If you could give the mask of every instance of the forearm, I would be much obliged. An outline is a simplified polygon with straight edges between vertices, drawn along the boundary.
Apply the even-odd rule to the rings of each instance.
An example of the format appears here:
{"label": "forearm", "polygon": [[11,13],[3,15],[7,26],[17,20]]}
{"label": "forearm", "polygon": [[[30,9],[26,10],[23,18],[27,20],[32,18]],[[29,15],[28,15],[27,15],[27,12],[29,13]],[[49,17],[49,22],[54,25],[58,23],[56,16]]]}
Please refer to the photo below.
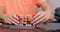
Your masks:
{"label": "forearm", "polygon": [[49,6],[51,5],[47,5],[46,8],[43,8],[43,11],[45,11],[51,14],[51,18],[52,16],[53,18],[55,11],[51,9],[53,8]]}
{"label": "forearm", "polygon": [[52,10],[49,4],[45,2],[44,1],[41,5],[41,7],[43,10],[44,11],[48,11]]}
{"label": "forearm", "polygon": [[41,9],[42,7],[43,11],[51,12],[53,15],[55,11],[53,10],[52,9],[50,5],[46,2],[43,2],[41,5]]}
{"label": "forearm", "polygon": [[48,6],[42,10],[44,11],[48,11],[52,13],[53,11],[51,7],[49,6]]}

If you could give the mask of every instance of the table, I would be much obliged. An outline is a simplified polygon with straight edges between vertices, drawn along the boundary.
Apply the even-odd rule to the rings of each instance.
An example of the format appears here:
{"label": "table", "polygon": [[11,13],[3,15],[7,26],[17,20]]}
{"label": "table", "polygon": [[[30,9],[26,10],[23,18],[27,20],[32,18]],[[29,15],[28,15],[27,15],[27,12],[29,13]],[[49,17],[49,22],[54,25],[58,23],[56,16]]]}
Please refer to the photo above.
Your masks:
{"label": "table", "polygon": [[4,28],[0,27],[0,32],[45,32],[45,30],[41,28],[37,27],[36,27],[32,30],[11,30],[7,28]]}

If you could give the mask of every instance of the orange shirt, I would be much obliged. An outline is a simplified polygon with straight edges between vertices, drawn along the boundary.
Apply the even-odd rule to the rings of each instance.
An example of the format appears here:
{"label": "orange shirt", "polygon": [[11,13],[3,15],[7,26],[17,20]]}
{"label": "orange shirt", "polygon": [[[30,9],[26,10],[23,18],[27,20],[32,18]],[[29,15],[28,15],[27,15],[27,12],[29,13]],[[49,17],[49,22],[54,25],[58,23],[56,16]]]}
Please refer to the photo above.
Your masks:
{"label": "orange shirt", "polygon": [[39,4],[39,5],[45,1],[46,0],[0,0],[0,6],[3,6],[4,8],[4,13],[7,14],[12,14],[21,15],[19,14],[25,15],[29,14],[33,16],[35,13],[35,4]]}

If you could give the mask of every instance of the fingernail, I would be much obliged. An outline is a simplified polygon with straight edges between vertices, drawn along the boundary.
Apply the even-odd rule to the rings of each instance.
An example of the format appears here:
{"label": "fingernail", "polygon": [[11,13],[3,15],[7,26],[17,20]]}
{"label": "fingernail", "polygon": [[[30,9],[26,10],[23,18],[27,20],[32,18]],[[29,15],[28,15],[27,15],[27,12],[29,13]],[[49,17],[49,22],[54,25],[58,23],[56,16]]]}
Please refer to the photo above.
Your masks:
{"label": "fingernail", "polygon": [[14,24],[17,25],[19,24]]}
{"label": "fingernail", "polygon": [[34,25],[34,24],[33,23],[33,25]]}
{"label": "fingernail", "polygon": [[31,23],[33,23],[32,21]]}
{"label": "fingernail", "polygon": [[19,25],[19,22],[18,23]]}
{"label": "fingernail", "polygon": [[2,23],[0,23],[0,26],[2,26]]}

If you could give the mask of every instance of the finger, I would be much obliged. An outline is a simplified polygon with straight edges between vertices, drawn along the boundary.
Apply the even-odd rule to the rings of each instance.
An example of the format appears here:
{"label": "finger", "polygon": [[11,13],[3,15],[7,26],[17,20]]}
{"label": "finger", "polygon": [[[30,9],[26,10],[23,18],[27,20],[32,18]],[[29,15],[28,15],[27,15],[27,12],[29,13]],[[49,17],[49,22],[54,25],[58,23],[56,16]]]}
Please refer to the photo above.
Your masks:
{"label": "finger", "polygon": [[11,15],[7,17],[9,18],[13,21],[17,23],[19,23],[19,21],[15,19],[14,19]]}
{"label": "finger", "polygon": [[42,18],[33,24],[34,25],[38,24],[39,23],[46,19],[46,17],[44,17]]}
{"label": "finger", "polygon": [[33,18],[34,19],[39,16],[42,12],[38,12]]}
{"label": "finger", "polygon": [[49,19],[46,19],[42,21],[43,23],[47,21]]}
{"label": "finger", "polygon": [[12,24],[11,23],[9,20],[5,18],[4,21],[6,23]]}
{"label": "finger", "polygon": [[39,20],[40,19],[44,17],[44,15],[42,13],[40,16],[34,19],[31,23],[35,23],[34,22]]}
{"label": "finger", "polygon": [[45,17],[47,18],[43,21],[42,22],[48,21],[47,20],[51,17]]}
{"label": "finger", "polygon": [[18,17],[15,15],[11,15],[14,19],[18,20]]}
{"label": "finger", "polygon": [[17,25],[18,25],[16,22],[12,21],[11,22],[12,24]]}
{"label": "finger", "polygon": [[1,18],[4,20],[4,23],[8,23],[11,24],[10,21],[9,23],[5,14],[4,17]]}
{"label": "finger", "polygon": [[[16,25],[19,25],[17,23],[10,19],[10,18],[7,18],[7,20],[9,20],[9,22],[10,22]],[[8,22],[8,21],[7,22]]]}

